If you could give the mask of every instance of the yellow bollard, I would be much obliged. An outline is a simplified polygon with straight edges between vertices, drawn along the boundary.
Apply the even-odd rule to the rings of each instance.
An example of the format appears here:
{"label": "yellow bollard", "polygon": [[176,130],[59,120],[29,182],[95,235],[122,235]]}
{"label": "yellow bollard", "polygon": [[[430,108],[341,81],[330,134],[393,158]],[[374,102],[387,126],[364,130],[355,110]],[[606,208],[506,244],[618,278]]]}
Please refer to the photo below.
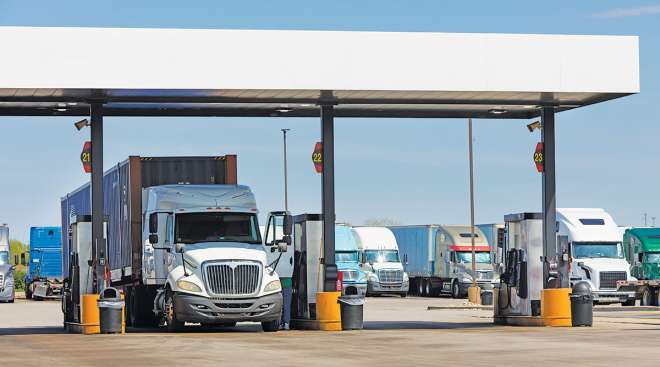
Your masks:
{"label": "yellow bollard", "polygon": [[558,288],[554,289],[543,289],[541,296],[541,314],[544,326],[563,327],[568,327],[572,326],[571,319],[570,288]]}
{"label": "yellow bollard", "polygon": [[342,331],[341,322],[341,317],[340,306],[337,299],[341,296],[341,292],[318,292],[316,301],[317,320],[318,318],[320,329],[326,331]]}
{"label": "yellow bollard", "polygon": [[81,318],[82,330],[83,334],[100,334],[100,317],[99,310],[97,305],[97,301],[99,298],[99,294],[83,294],[81,301]]}

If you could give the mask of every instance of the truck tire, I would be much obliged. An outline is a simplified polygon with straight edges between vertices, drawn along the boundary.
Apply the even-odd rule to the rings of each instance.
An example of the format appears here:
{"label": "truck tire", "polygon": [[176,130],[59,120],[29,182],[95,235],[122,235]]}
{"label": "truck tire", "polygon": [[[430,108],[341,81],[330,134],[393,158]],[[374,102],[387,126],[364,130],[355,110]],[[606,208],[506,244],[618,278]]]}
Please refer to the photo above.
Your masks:
{"label": "truck tire", "polygon": [[165,307],[165,318],[167,330],[171,332],[175,332],[180,331],[184,328],[185,324],[184,322],[178,320],[176,316],[176,312],[173,300],[173,292],[169,291],[166,296]]}
{"label": "truck tire", "polygon": [[135,327],[157,327],[159,323],[159,320],[153,312],[153,303],[155,295],[151,290],[143,286],[138,286],[134,287],[126,287],[127,320],[129,325]]}
{"label": "truck tire", "polygon": [[419,278],[416,283],[417,287],[416,286],[418,296],[423,297],[424,295],[424,280],[423,278]]}
{"label": "truck tire", "polygon": [[460,286],[458,281],[455,279],[454,279],[451,284],[451,294],[452,298],[461,298]]}
{"label": "truck tire", "polygon": [[261,322],[261,325],[264,332],[275,332],[279,330],[280,325],[280,321],[279,319],[267,322]]}
{"label": "truck tire", "polygon": [[642,292],[642,293],[640,301],[640,305],[643,306],[653,306],[656,299],[653,289],[647,288]]}
{"label": "truck tire", "polygon": [[427,279],[425,282],[425,295],[428,297],[433,297],[434,295],[433,290],[432,283],[430,279]]}

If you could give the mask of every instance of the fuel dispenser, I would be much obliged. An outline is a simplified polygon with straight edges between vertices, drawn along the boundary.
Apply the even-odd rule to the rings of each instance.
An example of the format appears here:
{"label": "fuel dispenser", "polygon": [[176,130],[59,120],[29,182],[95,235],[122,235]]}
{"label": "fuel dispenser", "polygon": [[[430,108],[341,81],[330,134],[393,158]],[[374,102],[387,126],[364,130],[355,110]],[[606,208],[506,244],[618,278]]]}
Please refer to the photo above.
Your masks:
{"label": "fuel dispenser", "polygon": [[502,250],[497,252],[501,257],[498,261],[501,273],[500,282],[495,288],[494,323],[501,324],[535,326],[571,326],[569,289],[564,286],[568,283],[568,267],[569,263],[566,238],[558,236],[555,247],[550,248],[544,254],[543,237],[543,215],[539,213],[519,213],[505,216],[505,239]]}
{"label": "fuel dispenser", "polygon": [[293,286],[292,318],[291,327],[299,329],[315,329],[316,311],[316,294],[322,288],[324,277],[321,261],[322,255],[322,234],[323,226],[321,214],[303,214],[293,217],[294,229],[294,255]]}
{"label": "fuel dispenser", "polygon": [[496,287],[494,294],[494,321],[499,324],[542,325],[541,312],[541,295],[543,288],[543,271],[544,265],[543,258],[542,213],[519,213],[505,216],[505,239],[499,261],[501,270],[500,283]]}
{"label": "fuel dispenser", "polygon": [[71,223],[68,233],[67,246],[68,251],[63,251],[62,256],[67,256],[67,260],[62,264],[68,264],[65,273],[62,302],[62,309],[64,316],[64,328],[71,332],[89,334],[99,333],[99,313],[96,303],[99,294],[94,294],[94,274],[92,252],[92,229],[91,216],[77,216]]}

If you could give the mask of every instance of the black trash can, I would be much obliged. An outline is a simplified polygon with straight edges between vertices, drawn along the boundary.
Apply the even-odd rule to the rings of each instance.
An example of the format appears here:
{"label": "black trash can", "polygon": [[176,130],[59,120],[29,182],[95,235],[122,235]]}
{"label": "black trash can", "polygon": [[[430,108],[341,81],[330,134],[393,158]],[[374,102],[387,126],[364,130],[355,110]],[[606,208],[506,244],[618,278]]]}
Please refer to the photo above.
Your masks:
{"label": "black trash can", "polygon": [[340,305],[341,320],[342,330],[359,330],[363,329],[363,308],[365,300],[363,296],[355,295],[346,295],[341,297],[337,300]]}
{"label": "black trash can", "polygon": [[97,303],[99,309],[100,323],[100,334],[111,334],[122,333],[123,325],[123,312],[124,302],[118,290],[114,288],[110,287],[103,290]]}
{"label": "black trash can", "polygon": [[590,286],[587,282],[582,281],[575,284],[572,289],[572,293],[570,297],[571,305],[571,311],[572,325],[573,327],[580,326],[592,326],[593,320],[593,297]]}
{"label": "black trash can", "polygon": [[487,291],[482,291],[480,295],[481,299],[481,304],[484,305],[492,305],[493,303],[493,291],[491,290],[485,290]]}

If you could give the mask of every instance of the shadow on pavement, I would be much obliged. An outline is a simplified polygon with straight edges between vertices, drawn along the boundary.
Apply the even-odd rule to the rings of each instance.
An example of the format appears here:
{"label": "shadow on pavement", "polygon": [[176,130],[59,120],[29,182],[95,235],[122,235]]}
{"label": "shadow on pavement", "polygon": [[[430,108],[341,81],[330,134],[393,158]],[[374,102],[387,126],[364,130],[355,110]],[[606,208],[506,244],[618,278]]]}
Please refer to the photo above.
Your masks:
{"label": "shadow on pavement", "polygon": [[489,328],[498,326],[491,322],[458,323],[433,322],[431,321],[369,321],[364,323],[364,329],[369,330],[425,330],[448,329],[459,329],[482,328]]}
{"label": "shadow on pavement", "polygon": [[61,327],[56,327],[51,326],[47,327],[22,327],[4,328],[0,328],[0,336],[17,335],[32,335],[55,334],[63,334],[67,332]]}

